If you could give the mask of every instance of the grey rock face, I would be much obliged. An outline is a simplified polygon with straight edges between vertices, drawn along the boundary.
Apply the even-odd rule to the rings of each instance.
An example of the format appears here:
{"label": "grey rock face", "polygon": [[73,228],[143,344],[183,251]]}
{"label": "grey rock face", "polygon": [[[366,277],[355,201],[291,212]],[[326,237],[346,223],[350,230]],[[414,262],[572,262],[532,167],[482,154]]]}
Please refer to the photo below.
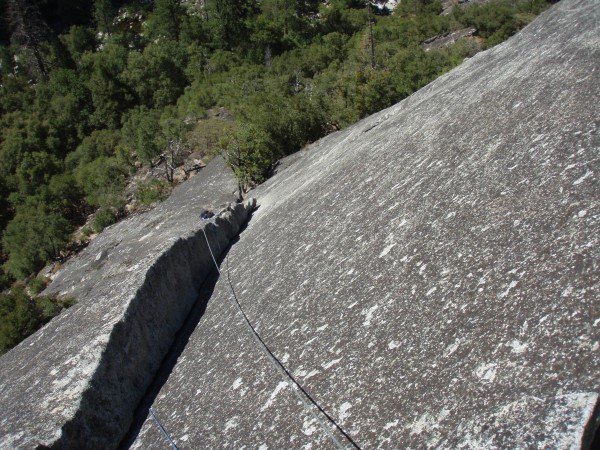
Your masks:
{"label": "grey rock face", "polygon": [[[137,216],[108,228],[76,259],[67,264],[45,292],[75,296],[79,302],[0,359],[0,448],[35,448],[38,444],[58,448],[115,448],[130,426],[134,411],[183,322],[197,299],[200,286],[214,265],[205,244],[204,229],[217,256],[237,233],[252,208],[251,202],[223,208],[228,202],[235,201],[236,181],[221,160],[216,160],[192,180],[176,189],[171,198],[147,214]],[[198,215],[205,208],[222,212],[209,222],[201,222]]]}
{"label": "grey rock face", "polygon": [[441,0],[442,8],[443,8],[442,15],[446,15],[450,14],[455,7],[467,7],[478,4],[481,5],[489,2],[491,0]]}
{"label": "grey rock face", "polygon": [[[180,448],[332,448],[333,444],[257,347],[232,302],[229,278],[248,317],[271,349],[322,407],[364,448],[580,448],[594,431],[600,379],[600,282],[599,91],[599,2],[564,0],[508,42],[476,56],[402,102],[347,129],[322,139],[253,193],[260,206],[223,265],[223,274],[213,286],[206,312],[152,406]],[[133,447],[163,449],[169,444],[153,422],[147,420]]]}
{"label": "grey rock face", "polygon": [[[459,30],[452,32],[447,32],[443,34],[434,36],[428,39],[423,43],[422,47],[425,51],[429,51],[433,49],[437,49],[452,45],[458,41],[463,39],[470,38],[477,34],[477,29],[471,26],[470,28]],[[473,45],[477,46],[479,45],[476,41],[472,40]]]}

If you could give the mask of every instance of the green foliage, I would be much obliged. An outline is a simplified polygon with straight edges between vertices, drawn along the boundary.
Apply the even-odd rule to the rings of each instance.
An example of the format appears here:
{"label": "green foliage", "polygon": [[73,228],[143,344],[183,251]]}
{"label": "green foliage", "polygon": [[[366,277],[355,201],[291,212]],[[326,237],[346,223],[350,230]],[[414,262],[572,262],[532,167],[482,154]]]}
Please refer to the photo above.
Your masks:
{"label": "green foliage", "polygon": [[89,132],[89,124],[88,119],[91,113],[90,102],[90,93],[75,70],[59,69],[52,72],[48,83],[39,89],[36,106],[43,121],[43,125],[46,130],[46,145],[48,149],[59,155],[63,156],[76,148],[78,143]]}
{"label": "green foliage", "polygon": [[15,278],[10,277],[4,270],[0,265],[0,293],[9,287],[12,282]]}
{"label": "green foliage", "polygon": [[201,157],[210,157],[216,155],[219,143],[222,137],[231,134],[235,126],[233,122],[221,119],[211,118],[212,119],[200,120],[187,135],[185,139],[187,143],[199,153]]}
{"label": "green foliage", "polygon": [[128,173],[128,168],[121,163],[117,157],[100,157],[89,163],[81,166],[75,171],[75,178],[78,185],[85,195],[86,203],[98,208],[94,221],[92,225],[94,231],[99,232],[107,226],[117,221],[126,202],[124,190],[126,183],[126,176]]}
{"label": "green foliage", "polygon": [[178,39],[179,33],[179,29],[183,12],[179,0],[154,0],[153,5],[154,5],[152,13],[148,21],[148,33],[151,38],[166,38],[172,40]]}
{"label": "green foliage", "polygon": [[0,143],[0,160],[2,163],[0,166],[0,174],[6,178],[14,174],[21,163],[26,154],[33,152],[44,152],[44,145],[45,131],[41,122],[36,115],[19,112],[10,113],[0,118],[3,126],[2,133],[2,139]]}
{"label": "green foliage", "polygon": [[39,203],[28,202],[18,208],[14,218],[7,226],[3,234],[2,243],[3,248],[9,256],[4,266],[6,272],[16,278],[23,278],[41,267],[48,261],[58,256],[61,249],[68,243],[73,227],[61,214],[49,210],[47,206]]}
{"label": "green foliage", "polygon": [[122,75],[127,65],[129,51],[118,39],[114,39],[105,45],[101,52],[85,54],[82,59],[82,70],[87,78],[86,84],[91,94],[93,112],[89,118],[90,124],[99,128],[106,128],[117,129],[120,124],[121,115],[133,102],[133,96],[130,88],[123,79]]}
{"label": "green foliage", "polygon": [[271,55],[277,55],[288,49],[308,44],[316,29],[316,24],[311,23],[310,16],[315,14],[318,10],[316,2],[307,2],[299,0],[261,0],[260,5],[261,13],[251,22],[253,30],[250,39],[258,45],[260,49],[264,49]]}
{"label": "green foliage", "polygon": [[256,0],[221,0],[208,2],[206,8],[207,30],[211,44],[216,48],[227,50],[233,50],[244,41],[248,34],[247,20],[256,10]]}
{"label": "green foliage", "polygon": [[9,208],[8,195],[9,191],[6,185],[6,180],[2,177],[0,177],[0,230],[4,229],[9,219]]}
{"label": "green foliage", "polygon": [[36,330],[39,323],[39,311],[35,308],[35,304],[23,290],[15,290],[9,294],[0,293],[0,324],[0,352],[2,355]]}
{"label": "green foliage", "polygon": [[160,116],[161,112],[158,110],[151,110],[142,106],[129,112],[122,129],[122,144],[131,154],[135,154],[138,160],[144,163],[152,163],[157,156],[161,153],[162,148],[165,144],[164,140],[161,134],[160,123]]}
{"label": "green foliage", "polygon": [[65,159],[65,164],[67,169],[72,171],[83,165],[87,164],[100,157],[108,157],[115,156],[115,150],[121,139],[121,132],[117,130],[103,129],[94,131],[83,139],[76,149],[67,155]]}
{"label": "green foliage", "polygon": [[127,168],[122,166],[116,158],[112,157],[99,157],[91,162],[81,166],[75,171],[75,178],[85,194],[85,197],[88,204],[99,207],[114,207],[118,209],[124,205],[123,191],[126,181]]}
{"label": "green foliage", "polygon": [[[28,109],[35,97],[34,92],[29,87],[28,81],[25,77],[7,75],[2,77],[2,82],[0,85],[0,116],[11,112]],[[7,61],[3,61],[0,63],[3,70],[11,62]]]}
{"label": "green foliage", "polygon": [[367,12],[365,8],[365,3],[361,1],[347,0],[331,0],[328,4],[321,6],[320,13],[323,18],[323,22],[322,27],[325,34],[333,32],[340,32],[346,35],[351,35],[364,28],[367,23]]}
{"label": "green foliage", "polygon": [[39,276],[32,279],[28,282],[27,286],[29,290],[32,294],[36,295],[43,291],[49,283],[51,281],[46,277],[39,277]]}
{"label": "green foliage", "polygon": [[442,11],[442,7],[440,1],[428,0],[402,0],[398,6],[394,11],[395,15],[406,17],[410,17],[426,15],[439,15]]}
{"label": "green foliage", "polygon": [[98,31],[105,33],[111,33],[114,28],[113,23],[115,12],[111,0],[94,0],[93,19],[96,25]]}
{"label": "green foliage", "polygon": [[75,176],[70,173],[62,173],[53,176],[50,180],[47,187],[43,192],[45,204],[51,205],[53,210],[61,214],[72,223],[76,223],[82,220],[84,215],[83,200],[84,194],[77,184]]}
{"label": "green foliage", "polygon": [[87,27],[81,26],[72,26],[67,33],[59,36],[60,41],[65,47],[68,52],[71,59],[75,64],[79,64],[83,56],[86,52],[93,52],[96,47],[96,36],[93,30]]}
{"label": "green foliage", "polygon": [[119,214],[118,208],[111,208],[110,206],[106,206],[100,208],[96,213],[92,226],[93,231],[97,233],[101,232],[103,229],[117,221]]}
{"label": "green foliage", "polygon": [[268,174],[272,164],[275,160],[275,151],[273,143],[268,134],[259,128],[250,124],[242,124],[232,133],[224,138],[220,144],[221,153],[228,164],[232,169],[240,185],[241,190],[246,191],[251,187],[265,180]]}
{"label": "green foliage", "polygon": [[16,288],[7,293],[0,293],[0,355],[5,353],[24,339],[32,334],[57,315],[65,308],[72,306],[76,302],[71,298],[59,298],[52,296],[29,297],[23,289]]}
{"label": "green foliage", "polygon": [[[299,92],[294,96],[275,95],[268,89],[251,97],[252,102],[239,108],[241,117],[249,123],[266,133],[277,151],[271,153],[274,158],[293,153],[307,144],[326,134],[326,117],[325,108],[320,97],[311,95],[303,90],[302,80],[294,80],[290,82],[292,89],[297,85]],[[276,161],[271,159],[270,164]]]}
{"label": "green foliage", "polygon": [[60,171],[60,160],[53,155],[43,152],[31,152],[24,155],[16,171],[16,177],[19,192],[26,195],[32,195],[37,193],[39,186],[47,184],[52,176]]}
{"label": "green foliage", "polygon": [[175,40],[161,40],[159,44],[149,44],[142,53],[130,52],[128,59],[127,68],[122,77],[125,81],[137,95],[138,103],[149,108],[162,108],[175,103],[182,93],[187,81],[183,68],[187,65],[185,53]]}
{"label": "green foliage", "polygon": [[172,107],[170,108],[165,108],[160,118],[159,122],[162,134],[162,135],[167,143],[171,140],[176,139],[182,139],[189,128],[189,125],[187,124],[178,116],[176,108]]}
{"label": "green foliage", "polygon": [[168,196],[170,192],[170,184],[162,180],[153,179],[149,181],[142,183],[137,188],[135,196],[137,201],[146,206],[165,200]]}
{"label": "green foliage", "polygon": [[477,28],[479,35],[487,40],[486,46],[491,47],[505,40],[514,34],[532,20],[542,11],[548,6],[548,2],[544,0],[522,0],[518,1],[508,0],[496,0],[482,5],[477,4],[467,8],[454,8],[452,15],[455,20],[466,26],[473,26]]}
{"label": "green foliage", "polygon": [[207,32],[201,11],[197,11],[192,15],[182,15],[181,20],[179,34],[179,41],[182,46],[187,47],[192,47],[191,56],[204,56],[203,50],[198,50],[202,47],[199,47],[200,43],[204,43],[208,42],[208,36]]}
{"label": "green foliage", "polygon": [[116,157],[100,157],[89,163],[81,166],[75,172],[75,178],[78,185],[85,195],[86,203],[98,208],[92,227],[94,231],[99,232],[107,226],[117,221],[126,202],[124,191],[126,183],[127,168]]}
{"label": "green foliage", "polygon": [[213,90],[211,86],[195,80],[192,85],[187,87],[184,94],[179,99],[177,104],[180,112],[183,116],[192,117],[205,117],[205,111],[215,104],[215,99]]}

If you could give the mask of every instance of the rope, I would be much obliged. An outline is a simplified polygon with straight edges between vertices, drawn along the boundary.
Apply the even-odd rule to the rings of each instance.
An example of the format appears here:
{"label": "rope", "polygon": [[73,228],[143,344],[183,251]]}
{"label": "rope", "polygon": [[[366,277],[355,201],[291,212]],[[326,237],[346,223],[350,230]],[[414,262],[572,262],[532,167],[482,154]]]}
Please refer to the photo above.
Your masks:
{"label": "rope", "polygon": [[154,413],[151,406],[150,406],[149,411],[149,412],[156,423],[160,430],[165,436],[172,446],[174,450],[179,450],[178,448],[158,419]]}
{"label": "rope", "polygon": [[[330,428],[323,422],[307,402],[307,398],[350,443],[356,450],[362,450],[356,443],[341,427],[312,397],[296,380],[269,348],[252,325],[242,308],[237,298],[234,287],[231,280],[229,268],[229,259],[227,255],[227,280],[233,296],[234,304],[243,317],[246,325],[255,340],[265,355],[270,361],[288,385],[307,410],[320,425],[339,449],[344,450],[345,448],[332,432]],[[211,257],[220,276],[222,274],[212,250],[205,231],[205,226],[202,229]],[[303,397],[300,392],[305,395]]]}

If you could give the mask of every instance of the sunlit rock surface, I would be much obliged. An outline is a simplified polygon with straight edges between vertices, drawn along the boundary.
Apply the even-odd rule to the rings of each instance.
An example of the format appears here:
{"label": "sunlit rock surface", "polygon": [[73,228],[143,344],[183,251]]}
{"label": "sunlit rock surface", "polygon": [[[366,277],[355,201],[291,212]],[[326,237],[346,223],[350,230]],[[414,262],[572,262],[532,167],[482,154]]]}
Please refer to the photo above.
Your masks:
{"label": "sunlit rock surface", "polygon": [[66,264],[46,292],[74,296],[79,302],[0,359],[0,448],[34,448],[40,444],[60,448],[115,448],[129,428],[135,408],[154,377],[161,360],[169,350],[174,337],[197,299],[200,284],[214,266],[206,246],[202,228],[207,226],[207,233],[217,254],[224,248],[246,220],[250,205],[238,204],[211,220],[212,224],[200,221],[199,216],[204,208],[219,211],[235,199],[236,181],[221,160],[216,160],[192,180],[176,189],[171,198],[147,214],[139,215],[108,228],[77,258]]}
{"label": "sunlit rock surface", "polygon": [[[255,343],[234,306],[228,277],[248,317],[271,349],[317,401],[362,448],[579,448],[593,434],[600,377],[599,220],[599,44],[600,2],[564,0],[507,42],[475,57],[402,102],[318,142],[254,193],[260,206],[222,264],[223,276],[203,287],[212,294],[207,309],[152,407],[179,448],[333,448],[333,442],[304,408]],[[148,418],[133,447],[163,449],[170,444]]]}

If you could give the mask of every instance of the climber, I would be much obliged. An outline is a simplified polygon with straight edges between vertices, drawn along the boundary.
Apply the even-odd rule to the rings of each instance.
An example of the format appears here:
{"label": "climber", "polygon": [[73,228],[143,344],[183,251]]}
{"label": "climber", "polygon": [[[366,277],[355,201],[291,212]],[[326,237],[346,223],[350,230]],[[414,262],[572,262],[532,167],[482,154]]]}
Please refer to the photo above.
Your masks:
{"label": "climber", "polygon": [[215,215],[214,214],[212,211],[207,210],[203,210],[200,216],[201,219],[204,220],[208,220]]}

